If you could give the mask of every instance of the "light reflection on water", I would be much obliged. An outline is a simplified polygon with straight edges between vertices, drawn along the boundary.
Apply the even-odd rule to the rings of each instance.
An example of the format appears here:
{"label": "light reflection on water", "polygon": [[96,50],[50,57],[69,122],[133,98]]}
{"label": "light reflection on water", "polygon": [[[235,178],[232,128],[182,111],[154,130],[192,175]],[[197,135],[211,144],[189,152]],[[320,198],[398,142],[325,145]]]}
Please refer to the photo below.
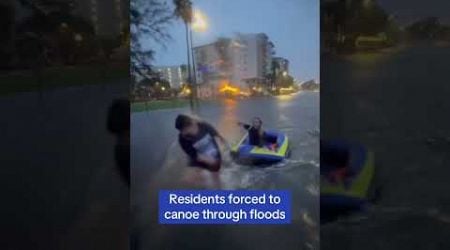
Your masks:
{"label": "light reflection on water", "polygon": [[[448,195],[440,191],[449,181],[441,177],[448,173],[445,162],[449,159],[441,151],[428,150],[430,146],[425,139],[436,134],[439,130],[448,132],[450,119],[443,115],[443,107],[448,108],[448,84],[443,84],[448,78],[448,59],[450,55],[449,49],[431,47],[427,44],[418,44],[413,47],[390,54],[383,54],[370,58],[361,58],[350,61],[324,58],[323,62],[327,69],[322,75],[323,83],[330,83],[323,88],[326,97],[321,104],[323,118],[322,123],[325,139],[338,137],[360,142],[373,149],[377,164],[375,181],[381,188],[381,195],[365,214],[342,219],[328,225],[321,225],[321,248],[334,250],[343,249],[450,249],[448,242],[448,232],[450,225],[445,223],[448,217]],[[441,106],[434,106],[438,102]]]}
{"label": "light reflection on water", "polygon": [[[224,164],[220,172],[214,173],[201,169],[185,167],[187,161],[177,142],[172,123],[177,114],[187,110],[173,110],[164,112],[166,122],[159,121],[161,128],[152,127],[152,131],[136,126],[138,130],[131,133],[138,138],[142,134],[163,133],[168,130],[174,136],[164,137],[169,141],[158,143],[158,145],[168,144],[165,156],[160,164],[161,168],[148,179],[143,177],[147,175],[150,158],[143,155],[132,157],[138,159],[132,165],[136,175],[141,175],[136,184],[136,193],[132,195],[132,203],[142,249],[149,247],[157,249],[167,249],[169,239],[176,237],[185,238],[178,227],[158,226],[156,216],[149,216],[157,213],[157,190],[162,189],[284,189],[291,190],[292,198],[293,224],[282,228],[261,226],[257,227],[249,226],[254,229],[242,236],[239,232],[243,230],[235,227],[219,228],[213,226],[191,227],[191,230],[199,231],[191,236],[205,242],[198,242],[196,247],[207,246],[211,243],[199,234],[205,228],[214,228],[219,238],[226,238],[231,241],[222,245],[223,249],[230,249],[231,245],[246,241],[246,237],[255,237],[256,241],[248,243],[238,249],[254,249],[260,245],[269,244],[269,239],[260,239],[258,232],[280,235],[278,240],[284,239],[287,249],[314,248],[318,245],[318,213],[319,151],[318,134],[312,134],[319,126],[318,93],[303,93],[284,100],[273,98],[261,98],[245,100],[224,100],[220,103],[201,108],[199,113],[201,118],[216,126],[219,132],[232,143],[239,140],[244,132],[236,125],[237,121],[248,122],[254,116],[260,116],[266,128],[275,128],[287,134],[290,140],[292,152],[291,158],[282,163],[263,168],[258,168],[236,164],[230,158],[228,152],[224,152]],[[164,115],[155,112],[147,115],[138,114],[132,117],[132,126],[144,119],[157,119]],[[132,146],[142,152],[142,147],[149,147],[150,141],[136,139],[139,143]]]}

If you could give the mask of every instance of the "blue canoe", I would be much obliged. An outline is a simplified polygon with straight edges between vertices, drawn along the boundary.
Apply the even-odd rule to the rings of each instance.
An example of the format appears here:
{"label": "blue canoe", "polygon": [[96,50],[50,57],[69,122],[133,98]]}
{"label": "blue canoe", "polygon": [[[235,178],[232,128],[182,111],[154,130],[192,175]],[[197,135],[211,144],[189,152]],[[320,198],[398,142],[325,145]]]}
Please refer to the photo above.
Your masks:
{"label": "blue canoe", "polygon": [[235,159],[239,162],[245,164],[257,165],[278,163],[286,158],[288,153],[288,146],[289,142],[288,137],[284,134],[278,131],[273,130],[265,131],[266,135],[270,137],[276,138],[276,148],[271,150],[268,146],[266,147],[259,147],[249,144],[248,133],[236,144],[232,148],[231,152]]}
{"label": "blue canoe", "polygon": [[[364,209],[370,198],[370,188],[372,184],[375,170],[373,153],[362,145],[356,144],[352,144],[342,141],[326,141],[324,146],[321,146],[321,192],[320,196],[321,218],[325,220],[344,214],[346,214]],[[341,164],[343,157],[348,166],[346,166],[351,173],[343,182],[337,183],[333,183],[326,177],[328,173]],[[324,160],[327,156],[329,158]]]}

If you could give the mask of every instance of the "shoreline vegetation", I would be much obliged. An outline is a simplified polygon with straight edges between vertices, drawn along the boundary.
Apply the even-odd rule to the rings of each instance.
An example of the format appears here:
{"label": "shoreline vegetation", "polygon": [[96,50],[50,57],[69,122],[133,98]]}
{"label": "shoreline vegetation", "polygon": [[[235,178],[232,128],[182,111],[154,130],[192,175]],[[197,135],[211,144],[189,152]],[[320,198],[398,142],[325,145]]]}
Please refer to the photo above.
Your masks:
{"label": "shoreline vegetation", "polygon": [[438,40],[434,40],[432,41],[413,41],[400,43],[387,47],[380,48],[374,49],[360,50],[356,50],[349,52],[323,51],[321,56],[330,57],[342,58],[346,59],[353,58],[356,56],[374,55],[378,55],[389,54],[399,52],[416,47],[426,46],[437,47],[445,48],[450,47],[450,41]]}
{"label": "shoreline vegetation", "polygon": [[[150,111],[181,108],[188,107],[190,103],[189,99],[179,99],[173,98],[175,99],[160,100],[138,101],[131,101],[131,113],[136,113]],[[223,101],[229,99],[215,99],[199,100],[199,105],[206,104],[219,104]],[[298,92],[291,94],[295,94],[303,92],[320,92],[319,88],[315,89],[309,90],[302,90]],[[265,96],[265,98],[269,97],[277,97],[275,96]],[[256,98],[262,98],[260,97],[253,97]]]}
{"label": "shoreline vegetation", "polygon": [[189,100],[185,99],[172,99],[170,100],[158,100],[146,101],[132,102],[130,108],[131,113],[150,111],[156,110],[167,109],[181,108],[189,105]]}

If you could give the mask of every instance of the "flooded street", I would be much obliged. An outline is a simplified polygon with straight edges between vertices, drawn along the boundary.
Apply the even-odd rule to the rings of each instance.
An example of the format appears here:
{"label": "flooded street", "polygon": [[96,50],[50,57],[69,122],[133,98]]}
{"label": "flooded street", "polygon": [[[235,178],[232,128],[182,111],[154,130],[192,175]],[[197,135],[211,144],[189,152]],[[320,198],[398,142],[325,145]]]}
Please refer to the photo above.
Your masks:
{"label": "flooded street", "polygon": [[104,246],[108,249],[124,249],[128,244],[128,189],[120,178],[114,159],[114,150],[115,138],[106,130],[107,109],[115,99],[125,97],[128,90],[128,82],[123,80],[102,85],[84,86],[77,86],[37,92],[27,92],[0,98],[0,110],[5,118],[0,121],[0,129],[3,133],[0,143],[2,174],[2,183],[6,186],[2,190],[2,196],[8,198],[1,210],[6,217],[3,223],[8,229],[10,233],[7,238],[11,243],[2,249],[100,249]]}
{"label": "flooded street", "polygon": [[444,116],[450,111],[450,102],[448,97],[450,93],[448,59],[450,55],[450,48],[438,47],[426,43],[413,47],[407,47],[381,53],[361,54],[341,58],[333,57],[322,58],[321,138],[341,138],[361,143],[373,150],[375,155],[376,181],[381,188],[381,196],[378,202],[372,206],[367,214],[327,225],[321,227],[321,249],[351,249],[450,249],[445,232],[450,229],[450,206],[448,193],[444,192],[448,184],[450,157],[450,116]]}
{"label": "flooded street", "polygon": [[[221,171],[216,176],[204,170],[186,167],[186,157],[177,144],[177,132],[174,127],[175,117],[181,113],[188,113],[188,108],[133,113],[131,119],[131,164],[132,178],[131,201],[134,223],[134,229],[138,249],[316,249],[318,245],[318,229],[319,133],[319,93],[306,92],[288,96],[265,97],[242,100],[225,100],[200,106],[199,117],[215,126],[220,133],[231,143],[237,142],[245,132],[237,126],[237,121],[250,122],[251,117],[258,116],[263,120],[263,127],[270,129],[276,129],[286,133],[289,138],[292,151],[291,156],[286,162],[265,168],[260,168],[238,165],[226,157]],[[292,207],[293,215],[292,224],[275,226],[229,225],[190,226],[158,225],[157,216],[157,191],[163,188],[167,189],[186,188],[255,189],[291,189],[293,203]]]}

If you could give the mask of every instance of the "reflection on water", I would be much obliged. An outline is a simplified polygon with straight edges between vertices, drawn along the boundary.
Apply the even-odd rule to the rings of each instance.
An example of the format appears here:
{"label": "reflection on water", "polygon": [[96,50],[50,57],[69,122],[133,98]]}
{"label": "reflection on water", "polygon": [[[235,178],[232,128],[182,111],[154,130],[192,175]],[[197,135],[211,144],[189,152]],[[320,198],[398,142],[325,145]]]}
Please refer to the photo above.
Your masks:
{"label": "reflection on water", "polygon": [[231,138],[227,137],[228,140],[233,141],[238,140],[239,133],[240,129],[237,125],[237,121],[238,123],[240,121],[237,115],[236,111],[238,107],[238,100],[232,99],[225,99],[222,101],[223,109],[223,115],[221,115],[218,122],[217,123],[217,127],[218,131],[225,136],[232,136]]}
{"label": "reflection on water", "polygon": [[449,249],[448,232],[450,225],[445,222],[449,212],[448,194],[441,191],[448,183],[449,170],[448,166],[449,154],[441,151],[426,138],[449,134],[450,120],[445,114],[449,110],[450,104],[448,97],[450,90],[448,83],[448,59],[450,55],[450,49],[432,47],[427,44],[418,44],[413,47],[374,57],[351,61],[332,58],[323,58],[322,63],[327,70],[322,72],[322,82],[327,85],[322,88],[324,98],[321,103],[323,138],[344,138],[362,143],[374,150],[376,162],[376,183],[381,186],[381,197],[367,213],[321,227],[321,249],[385,249]]}
{"label": "reflection on water", "polygon": [[[239,165],[232,161],[227,151],[223,151],[224,163],[220,172],[214,173],[202,169],[186,167],[187,159],[177,143],[177,136],[172,124],[177,114],[188,111],[183,109],[153,112],[147,114],[137,113],[132,116],[132,175],[137,175],[133,184],[132,195],[133,212],[136,220],[135,224],[140,244],[139,249],[185,249],[170,241],[190,241],[193,248],[211,247],[215,249],[272,249],[276,248],[289,249],[315,249],[318,245],[318,223],[319,139],[317,131],[319,119],[319,95],[315,93],[304,93],[283,98],[259,98],[244,100],[224,100],[219,103],[201,107],[199,114],[201,118],[214,125],[223,136],[231,142],[235,142],[241,138],[244,132],[237,124],[238,121],[249,122],[252,117],[257,116],[261,117],[264,127],[279,130],[287,134],[290,140],[292,153],[290,158],[279,164],[263,168]],[[292,193],[293,224],[283,226],[263,226],[227,227],[210,225],[206,226],[189,227],[189,234],[186,227],[157,225],[156,211],[157,191],[161,189],[180,189],[178,188],[223,189],[289,189]],[[150,175],[152,162],[156,157],[146,152],[156,150],[165,156],[159,161],[160,169]],[[146,119],[159,120],[151,129],[140,126]],[[208,229],[214,229],[215,235],[205,239],[203,233]],[[150,138],[158,138],[158,148],[153,147]],[[213,240],[224,241],[219,247]],[[171,136],[161,136],[162,132]],[[261,235],[273,235],[269,237],[261,237]],[[247,240],[254,237],[254,241]]]}

